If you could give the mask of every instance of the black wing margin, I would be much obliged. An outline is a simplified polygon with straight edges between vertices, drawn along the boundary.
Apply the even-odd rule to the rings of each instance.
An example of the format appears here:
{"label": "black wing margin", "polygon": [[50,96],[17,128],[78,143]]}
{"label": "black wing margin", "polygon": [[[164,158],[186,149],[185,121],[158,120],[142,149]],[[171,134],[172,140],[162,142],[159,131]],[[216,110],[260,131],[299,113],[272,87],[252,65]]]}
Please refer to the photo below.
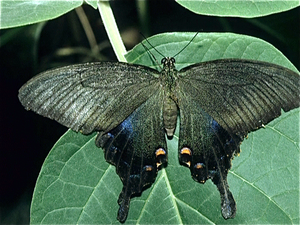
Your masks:
{"label": "black wing margin", "polygon": [[89,63],[69,66],[51,70],[44,72],[33,78],[20,88],[18,97],[23,106],[27,109],[54,120],[70,128],[75,131],[80,131],[85,134],[93,132],[94,130],[107,132],[115,127],[131,114],[134,110],[151,96],[157,88],[158,82],[156,77],[157,71],[141,66],[123,63],[99,62],[97,63]]}

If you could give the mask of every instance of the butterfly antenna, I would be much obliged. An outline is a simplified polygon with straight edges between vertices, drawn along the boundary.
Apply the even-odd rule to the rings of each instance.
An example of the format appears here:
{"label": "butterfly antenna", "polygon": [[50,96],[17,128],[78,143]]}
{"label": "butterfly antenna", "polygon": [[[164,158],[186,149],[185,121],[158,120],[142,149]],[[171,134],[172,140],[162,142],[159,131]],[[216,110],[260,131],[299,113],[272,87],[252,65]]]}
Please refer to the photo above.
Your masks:
{"label": "butterfly antenna", "polygon": [[184,50],[185,50],[190,43],[194,40],[197,35],[198,35],[199,31],[194,35],[194,36],[185,47],[181,49],[178,53],[177,53],[172,57],[174,58],[178,55]]}
{"label": "butterfly antenna", "polygon": [[[147,50],[148,54],[150,54],[154,60],[160,68],[161,70],[162,68],[160,64],[157,60],[155,56],[154,57],[154,53],[153,55],[148,47],[147,47],[142,43],[141,43],[146,50]],[[165,56],[156,49],[148,40],[142,33],[140,33],[151,47],[163,57],[165,58]]]}
{"label": "butterfly antenna", "polygon": [[[163,57],[165,58],[165,56],[156,49],[148,40],[142,33],[140,33],[151,47],[159,54]],[[148,47],[147,49],[149,50]]]}

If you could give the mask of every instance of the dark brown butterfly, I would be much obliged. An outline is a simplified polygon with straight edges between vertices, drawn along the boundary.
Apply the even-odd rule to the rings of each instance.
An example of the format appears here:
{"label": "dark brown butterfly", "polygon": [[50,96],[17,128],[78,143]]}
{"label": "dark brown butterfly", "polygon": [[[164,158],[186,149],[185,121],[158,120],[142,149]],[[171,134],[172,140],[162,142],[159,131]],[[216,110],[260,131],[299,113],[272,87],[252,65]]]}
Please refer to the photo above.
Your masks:
{"label": "dark brown butterfly", "polygon": [[116,171],[123,183],[123,187],[118,200],[119,205],[118,220],[124,222],[127,216],[131,197],[140,193],[154,182],[158,171],[162,165],[167,163],[167,148],[165,134],[170,138],[174,135],[178,113],[180,116],[180,125],[178,153],[180,163],[190,168],[193,179],[203,184],[207,179],[211,179],[220,191],[222,216],[226,219],[233,218],[236,212],[236,204],[227,184],[227,175],[231,165],[231,158],[240,152],[240,144],[248,132],[258,129],[280,115],[282,108],[285,112],[300,106],[299,75],[289,69],[270,63],[252,60],[230,59],[215,60],[192,65],[178,71],[174,68],[175,58],[162,58],[163,68],[160,72],[145,66],[114,62],[103,62],[74,65],[47,71],[31,79],[19,91],[19,99],[24,107],[37,113],[55,120],[75,131],[88,134],[94,131],[99,131],[96,141],[97,146],[103,148],[106,161],[116,166]]}

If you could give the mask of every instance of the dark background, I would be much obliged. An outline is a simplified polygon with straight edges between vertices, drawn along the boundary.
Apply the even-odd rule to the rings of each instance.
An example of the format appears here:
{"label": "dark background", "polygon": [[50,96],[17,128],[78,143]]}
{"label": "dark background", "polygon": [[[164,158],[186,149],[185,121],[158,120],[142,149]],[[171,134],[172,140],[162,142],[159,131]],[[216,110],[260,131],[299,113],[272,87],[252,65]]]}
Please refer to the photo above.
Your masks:
{"label": "dark background", "polygon": [[[0,141],[1,145],[0,156],[0,224],[24,224],[29,223],[29,213],[30,203],[36,179],[43,162],[52,146],[67,129],[55,122],[37,115],[24,109],[19,102],[17,96],[19,88],[34,75],[49,68],[88,61],[107,60],[117,60],[111,48],[98,11],[89,6],[85,5],[83,7],[101,50],[96,55],[91,53],[91,49],[85,33],[75,11],[74,10],[56,19],[41,24],[37,24],[11,29],[1,30],[0,49],[0,125]],[[165,32],[179,31],[204,32],[231,32],[249,35],[260,38],[270,43],[280,50],[299,70],[300,66],[300,12],[299,8],[281,13],[254,19],[202,16],[190,12],[173,1],[153,1],[149,2],[148,16],[145,22],[140,21],[136,1],[112,1],[113,10],[115,17],[128,51],[143,38],[139,35],[140,31],[147,36]],[[60,48],[67,48],[76,52],[63,56],[57,53]]]}

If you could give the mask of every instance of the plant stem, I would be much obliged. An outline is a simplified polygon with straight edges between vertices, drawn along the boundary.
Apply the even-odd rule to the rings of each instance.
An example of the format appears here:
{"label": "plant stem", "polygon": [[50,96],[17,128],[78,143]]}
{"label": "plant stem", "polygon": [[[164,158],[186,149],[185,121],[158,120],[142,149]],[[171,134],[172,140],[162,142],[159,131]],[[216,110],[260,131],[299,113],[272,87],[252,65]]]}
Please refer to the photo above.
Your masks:
{"label": "plant stem", "polygon": [[98,7],[103,23],[108,35],[108,37],[115,53],[119,61],[123,62],[127,62],[124,56],[127,52],[126,50],[119,31],[112,11],[110,5],[108,1],[98,1]]}

